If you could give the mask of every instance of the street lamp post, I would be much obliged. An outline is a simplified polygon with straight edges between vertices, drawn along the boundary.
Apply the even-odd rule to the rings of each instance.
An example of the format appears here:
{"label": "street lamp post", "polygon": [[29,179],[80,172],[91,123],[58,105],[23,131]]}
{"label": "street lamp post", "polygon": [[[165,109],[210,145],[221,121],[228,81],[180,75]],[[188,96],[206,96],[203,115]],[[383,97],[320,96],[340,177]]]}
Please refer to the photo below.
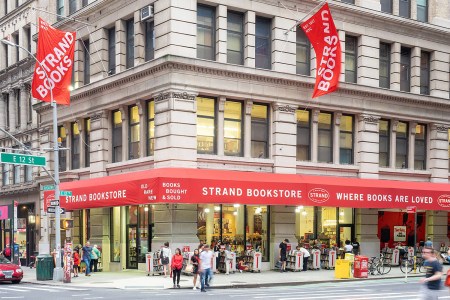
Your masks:
{"label": "street lamp post", "polygon": [[53,110],[53,142],[54,146],[53,150],[54,154],[54,177],[53,177],[55,188],[55,200],[59,203],[55,207],[55,226],[56,262],[56,266],[54,271],[53,280],[62,281],[63,274],[61,266],[61,243],[60,220],[60,208],[59,199],[60,201],[59,174],[59,149],[58,138],[57,105],[53,98],[53,84],[50,79],[45,69],[42,65],[40,61],[29,51],[25,48],[21,46],[11,42],[8,40],[2,39],[1,42],[7,45],[19,48],[25,51],[39,64],[45,75],[47,80],[50,87],[50,93],[51,103]]}

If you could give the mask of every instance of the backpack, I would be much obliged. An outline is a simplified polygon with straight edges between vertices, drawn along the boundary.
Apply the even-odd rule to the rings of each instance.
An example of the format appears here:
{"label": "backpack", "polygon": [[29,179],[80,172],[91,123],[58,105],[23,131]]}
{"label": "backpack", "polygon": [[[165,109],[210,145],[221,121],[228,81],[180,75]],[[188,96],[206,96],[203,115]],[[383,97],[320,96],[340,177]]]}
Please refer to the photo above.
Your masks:
{"label": "backpack", "polygon": [[4,255],[9,257],[10,255],[11,257],[11,251],[10,247],[8,247],[4,249]]}

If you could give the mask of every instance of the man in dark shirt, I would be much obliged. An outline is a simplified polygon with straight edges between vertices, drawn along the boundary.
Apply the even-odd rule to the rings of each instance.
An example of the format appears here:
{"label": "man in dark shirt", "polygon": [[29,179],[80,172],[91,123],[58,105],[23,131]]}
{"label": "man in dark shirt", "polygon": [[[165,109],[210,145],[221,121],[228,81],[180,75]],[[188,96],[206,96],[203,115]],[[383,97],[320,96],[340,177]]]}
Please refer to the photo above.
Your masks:
{"label": "man in dark shirt", "polygon": [[353,254],[355,255],[359,255],[360,253],[360,245],[356,238],[355,237],[353,244],[352,242],[353,250]]}
{"label": "man in dark shirt", "polygon": [[280,272],[286,272],[287,251],[287,243],[289,243],[289,241],[290,240],[286,239],[280,243],[279,248],[279,254],[280,260],[282,264],[280,270]]}
{"label": "man in dark shirt", "polygon": [[89,241],[87,241],[85,245],[85,246],[82,247],[82,258],[86,265],[85,276],[91,276],[90,273],[91,256],[90,255],[92,251],[92,248]]}
{"label": "man in dark shirt", "polygon": [[443,272],[442,273],[443,268],[439,261],[437,260],[433,249],[429,247],[425,247],[422,251],[422,256],[425,260],[424,265],[426,272],[425,278],[420,279],[423,284],[421,290],[421,299],[432,300],[437,300],[438,298],[439,291],[441,287],[441,279]]}

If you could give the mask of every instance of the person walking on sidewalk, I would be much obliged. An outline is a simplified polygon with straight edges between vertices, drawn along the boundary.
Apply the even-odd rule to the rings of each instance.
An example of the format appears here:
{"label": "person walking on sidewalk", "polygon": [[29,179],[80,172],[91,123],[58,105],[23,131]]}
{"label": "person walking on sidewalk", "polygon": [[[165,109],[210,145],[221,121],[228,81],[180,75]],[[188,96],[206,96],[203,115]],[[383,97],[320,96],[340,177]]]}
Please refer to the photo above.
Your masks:
{"label": "person walking on sidewalk", "polygon": [[422,278],[420,282],[423,283],[421,290],[421,300],[438,300],[439,291],[441,287],[441,278],[443,274],[443,268],[441,264],[437,259],[433,249],[434,248],[426,247],[422,251],[422,256],[425,260],[423,265],[426,271],[425,278]]}
{"label": "person walking on sidewalk", "polygon": [[171,250],[169,247],[169,242],[165,242],[163,248],[161,248],[160,253],[161,263],[163,266],[164,277],[166,278],[167,276],[167,270],[170,262],[170,258],[172,255]]}
{"label": "person walking on sidewalk", "polygon": [[82,253],[83,251],[82,258],[82,259],[86,266],[85,271],[85,276],[91,276],[90,273],[91,256],[92,248],[89,241],[87,241],[85,245],[85,246],[82,247]]}
{"label": "person walking on sidewalk", "polygon": [[93,272],[98,272],[98,262],[101,257],[101,254],[97,247],[97,245],[94,245],[91,254],[91,264],[90,271]]}
{"label": "person walking on sidewalk", "polygon": [[180,288],[180,280],[181,272],[183,265],[183,257],[181,254],[181,250],[178,248],[176,248],[175,253],[172,258],[171,265],[172,272],[173,276],[173,288]]}
{"label": "person walking on sidewalk", "polygon": [[79,250],[80,249],[76,247],[74,250],[73,255],[73,269],[74,277],[78,277],[79,268],[80,264]]}
{"label": "person walking on sidewalk", "polygon": [[287,243],[289,243],[289,241],[290,240],[286,239],[282,241],[279,246],[279,258],[281,262],[281,265],[280,272],[286,272],[287,251]]}
{"label": "person walking on sidewalk", "polygon": [[203,250],[200,255],[200,259],[201,279],[200,277],[201,283],[201,292],[206,292],[206,291],[205,287],[209,287],[212,279],[212,269],[211,271],[212,264],[212,260],[214,255],[212,251],[210,250],[209,245],[205,244]]}
{"label": "person walking on sidewalk", "polygon": [[191,262],[193,266],[193,290],[196,290],[197,288],[197,280],[199,272],[199,263],[200,265],[199,250],[195,248],[193,256],[191,258]]}
{"label": "person walking on sidewalk", "polygon": [[303,242],[302,244],[301,242],[299,251],[302,253],[303,257],[303,271],[307,271],[308,267],[308,262],[310,255],[309,251],[305,248]]}

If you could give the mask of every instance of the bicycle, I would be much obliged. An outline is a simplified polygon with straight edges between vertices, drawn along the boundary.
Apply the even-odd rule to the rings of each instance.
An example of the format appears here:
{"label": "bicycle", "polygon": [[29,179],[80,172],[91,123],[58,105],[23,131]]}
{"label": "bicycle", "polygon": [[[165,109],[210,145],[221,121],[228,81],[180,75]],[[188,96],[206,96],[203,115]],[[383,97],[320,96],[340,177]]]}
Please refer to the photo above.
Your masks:
{"label": "bicycle", "polygon": [[[414,257],[410,258],[403,258],[400,264],[400,269],[404,274],[405,272],[409,273],[414,269]],[[416,258],[416,263],[415,261],[416,268],[419,272],[420,273],[424,273],[427,271],[426,270],[423,266],[423,262],[424,262],[423,258],[417,257]]]}
{"label": "bicycle", "polygon": [[381,253],[379,258],[377,257],[371,257],[368,264],[368,273],[371,275],[376,275],[375,272],[376,272],[380,275],[384,275],[389,273],[391,269],[391,265],[387,262],[383,253]]}

